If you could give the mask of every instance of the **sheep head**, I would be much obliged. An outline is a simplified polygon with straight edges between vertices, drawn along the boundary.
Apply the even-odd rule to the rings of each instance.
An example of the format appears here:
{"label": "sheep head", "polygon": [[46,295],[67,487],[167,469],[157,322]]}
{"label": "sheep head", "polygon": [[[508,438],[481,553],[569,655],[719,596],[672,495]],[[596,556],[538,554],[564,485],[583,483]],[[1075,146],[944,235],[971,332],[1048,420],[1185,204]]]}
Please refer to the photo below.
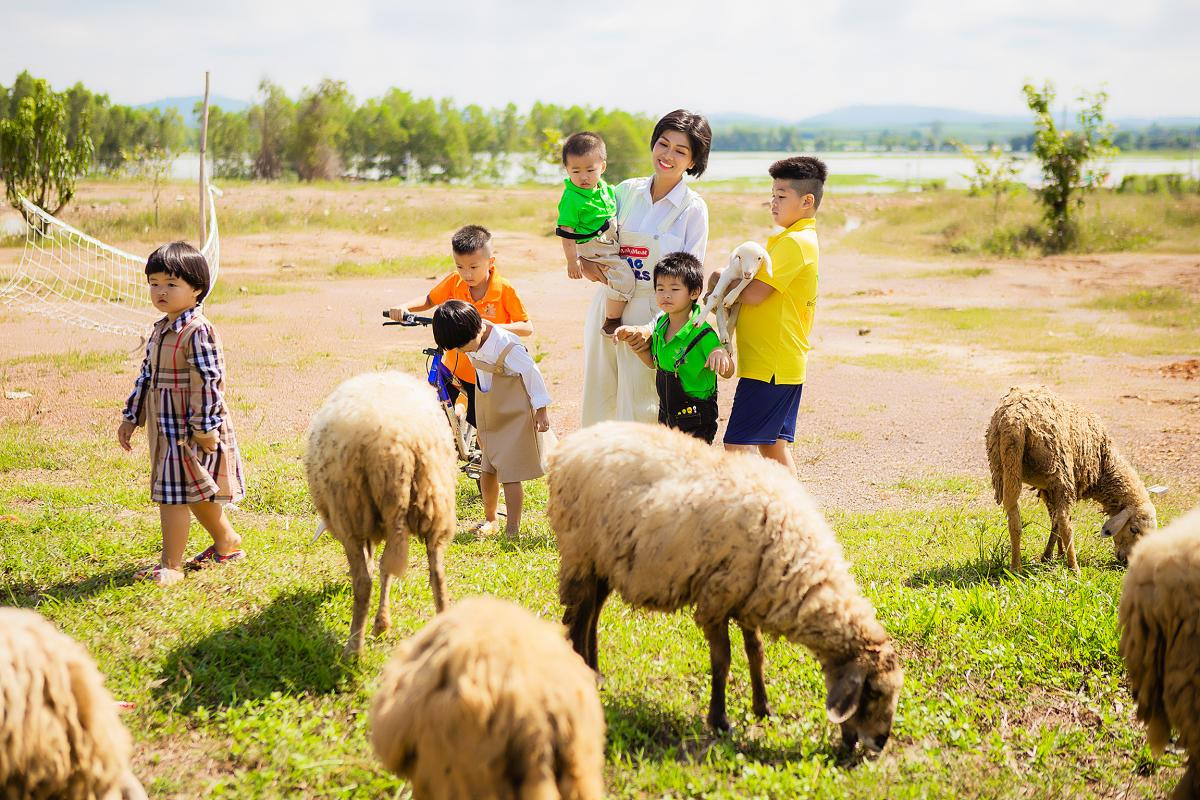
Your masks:
{"label": "sheep head", "polygon": [[852,750],[860,741],[869,753],[877,755],[881,752],[889,739],[903,679],[903,672],[896,654],[890,644],[884,644],[871,663],[863,663],[864,659],[857,659],[826,669],[825,680],[827,691],[826,709],[829,720],[841,725],[844,745]]}
{"label": "sheep head", "polygon": [[1123,564],[1127,564],[1129,555],[1133,547],[1142,535],[1157,529],[1156,509],[1149,500],[1134,506],[1127,506],[1107,519],[1101,528],[1101,537],[1113,539],[1118,561]]}
{"label": "sheep head", "polygon": [[732,270],[742,279],[748,281],[754,278],[760,267],[765,266],[765,270],[768,275],[773,275],[771,260],[765,249],[755,242],[747,241],[735,248],[730,258],[728,268]]}

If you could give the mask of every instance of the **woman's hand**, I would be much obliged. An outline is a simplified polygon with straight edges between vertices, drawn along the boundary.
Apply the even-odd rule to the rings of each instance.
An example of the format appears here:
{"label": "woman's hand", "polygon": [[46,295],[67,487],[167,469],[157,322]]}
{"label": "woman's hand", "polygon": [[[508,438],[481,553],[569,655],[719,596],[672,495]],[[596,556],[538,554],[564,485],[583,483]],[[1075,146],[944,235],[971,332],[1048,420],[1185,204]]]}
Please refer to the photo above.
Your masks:
{"label": "woman's hand", "polygon": [[117,439],[120,446],[126,451],[131,451],[131,437],[136,428],[136,424],[124,419],[119,425],[117,431]]}
{"label": "woman's hand", "polygon": [[395,307],[389,309],[388,314],[389,319],[399,322],[403,321],[406,314],[410,313],[408,309],[402,305]]}
{"label": "woman's hand", "polygon": [[548,414],[546,406],[535,410],[533,415],[535,428],[536,432],[544,432],[550,429]]}
{"label": "woman's hand", "polygon": [[201,431],[192,431],[192,440],[198,445],[207,453],[211,453],[216,451],[219,439],[219,432],[217,428],[207,432]]}

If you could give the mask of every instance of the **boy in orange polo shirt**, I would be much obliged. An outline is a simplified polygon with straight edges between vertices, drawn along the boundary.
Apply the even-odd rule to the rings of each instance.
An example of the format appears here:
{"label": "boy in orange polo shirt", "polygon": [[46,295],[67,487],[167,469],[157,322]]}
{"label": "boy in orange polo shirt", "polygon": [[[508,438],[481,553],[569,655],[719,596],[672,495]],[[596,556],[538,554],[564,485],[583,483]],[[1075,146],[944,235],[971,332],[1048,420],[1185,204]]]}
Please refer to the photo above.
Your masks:
{"label": "boy in orange polo shirt", "polygon": [[[534,332],[527,311],[511,283],[495,270],[490,231],[480,225],[466,225],[454,233],[451,242],[456,271],[445,276],[425,295],[388,310],[390,319],[401,321],[405,313],[428,310],[452,299],[461,300],[474,306],[482,318],[518,336],[529,336]],[[443,353],[443,362],[454,374],[468,398],[467,422],[475,426],[475,371],[468,357],[458,350],[452,349]],[[499,487],[494,474],[483,473],[481,485],[485,509],[498,503]]]}

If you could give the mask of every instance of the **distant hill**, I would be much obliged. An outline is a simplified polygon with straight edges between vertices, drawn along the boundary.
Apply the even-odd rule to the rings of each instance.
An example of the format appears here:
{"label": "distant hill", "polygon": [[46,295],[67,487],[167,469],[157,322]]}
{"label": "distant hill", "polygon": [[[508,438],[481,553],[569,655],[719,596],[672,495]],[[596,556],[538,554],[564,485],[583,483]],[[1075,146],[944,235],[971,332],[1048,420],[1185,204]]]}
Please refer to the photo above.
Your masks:
{"label": "distant hill", "polygon": [[[203,100],[202,96],[197,96],[165,98],[136,106],[140,109],[165,110],[170,109],[176,110],[184,121],[190,125],[196,122],[194,111],[195,106]],[[217,95],[210,95],[210,106],[217,106],[225,111],[238,112],[250,107],[251,103],[246,101]]]}
{"label": "distant hill", "polygon": [[[951,108],[902,105],[852,105],[797,119],[789,119],[731,112],[711,114],[709,118],[714,127],[727,128],[736,126],[755,127],[792,127],[807,131],[830,130],[872,131],[886,129],[924,129],[937,122],[945,128],[954,127],[1000,129],[1028,129],[1032,123],[1032,114],[998,114]],[[1139,130],[1155,125],[1162,127],[1182,127],[1200,125],[1200,117],[1175,117],[1141,118],[1125,117],[1112,120],[1120,129]],[[1068,110],[1068,118],[1073,120],[1073,114]]]}

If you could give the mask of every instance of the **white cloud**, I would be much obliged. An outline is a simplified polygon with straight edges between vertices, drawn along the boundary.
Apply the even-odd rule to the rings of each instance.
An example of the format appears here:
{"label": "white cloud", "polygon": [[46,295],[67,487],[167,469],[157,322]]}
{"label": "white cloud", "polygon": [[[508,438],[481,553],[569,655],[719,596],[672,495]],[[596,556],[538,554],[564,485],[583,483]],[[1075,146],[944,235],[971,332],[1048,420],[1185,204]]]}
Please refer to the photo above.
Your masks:
{"label": "white cloud", "polygon": [[1065,97],[1105,85],[1112,115],[1196,115],[1200,60],[1192,53],[1200,34],[1200,6],[1190,0],[1088,3],[1082,12],[1078,0],[1009,0],[1001,5],[944,0],[875,0],[798,4],[745,0],[660,0],[654,4],[619,0],[588,7],[545,0],[505,3],[481,0],[447,2],[360,0],[304,4],[279,0],[216,0],[202,4],[143,0],[78,1],[24,5],[0,12],[0,23],[7,33],[0,55],[0,83],[25,68],[61,87],[79,81],[119,102],[138,103],[165,96],[197,93],[207,67],[220,94],[249,99],[265,75],[295,94],[326,76],[344,80],[359,99],[380,94],[389,86],[491,106],[544,101],[624,107],[653,112],[683,106],[709,112],[740,111],[796,118],[851,104],[923,104],[1006,112],[1021,111],[1020,86],[1026,80],[1053,80]]}

